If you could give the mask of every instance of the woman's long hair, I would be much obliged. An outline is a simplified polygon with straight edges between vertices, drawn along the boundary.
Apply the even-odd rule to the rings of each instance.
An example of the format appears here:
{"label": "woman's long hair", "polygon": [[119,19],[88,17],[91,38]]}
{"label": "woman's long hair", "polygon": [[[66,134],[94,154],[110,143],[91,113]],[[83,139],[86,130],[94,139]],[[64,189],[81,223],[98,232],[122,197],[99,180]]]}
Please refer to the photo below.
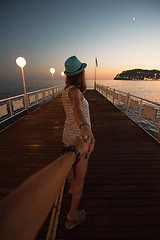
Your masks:
{"label": "woman's long hair", "polygon": [[65,90],[68,86],[72,86],[71,85],[76,87],[79,88],[82,93],[84,93],[86,90],[86,85],[85,76],[85,72],[83,69],[83,71],[76,75],[72,76],[67,76],[66,74],[66,85]]}

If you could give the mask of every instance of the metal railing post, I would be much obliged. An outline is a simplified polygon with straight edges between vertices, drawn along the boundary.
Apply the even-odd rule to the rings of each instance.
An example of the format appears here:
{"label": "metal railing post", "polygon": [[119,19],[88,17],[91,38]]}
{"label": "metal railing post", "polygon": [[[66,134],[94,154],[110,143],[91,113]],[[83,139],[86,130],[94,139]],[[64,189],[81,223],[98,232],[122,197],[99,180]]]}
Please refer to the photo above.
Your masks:
{"label": "metal railing post", "polygon": [[54,99],[54,87],[52,87],[52,91],[53,97]]}
{"label": "metal railing post", "polygon": [[120,106],[120,92],[118,95],[118,103]]}
{"label": "metal railing post", "polygon": [[107,100],[108,91],[108,87],[106,87],[106,98]]}
{"label": "metal railing post", "polygon": [[13,114],[11,102],[10,98],[9,101],[9,107],[11,115],[12,117]]}
{"label": "metal railing post", "polygon": [[45,89],[43,89],[43,99],[45,105]]}
{"label": "metal railing post", "polygon": [[126,115],[128,115],[129,105],[130,98],[130,94],[128,92],[127,96],[126,107]]}
{"label": "metal railing post", "polygon": [[115,95],[115,89],[114,87],[113,94],[113,103],[114,105]]}
{"label": "metal railing post", "polygon": [[139,112],[138,115],[140,119],[141,117],[142,105],[142,99],[140,102],[139,108]]}

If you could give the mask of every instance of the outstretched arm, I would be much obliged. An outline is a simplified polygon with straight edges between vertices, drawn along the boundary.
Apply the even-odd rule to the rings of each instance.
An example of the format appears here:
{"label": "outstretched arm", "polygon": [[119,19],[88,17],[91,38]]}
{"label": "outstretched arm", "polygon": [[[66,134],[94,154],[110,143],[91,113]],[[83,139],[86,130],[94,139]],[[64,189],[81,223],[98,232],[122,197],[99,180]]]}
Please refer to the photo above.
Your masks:
{"label": "outstretched arm", "polygon": [[[61,187],[65,180],[67,175],[75,160],[75,152],[67,152],[52,163],[46,167],[36,173],[29,178],[9,195],[0,202],[0,240],[33,240],[36,236],[37,233],[47,216],[52,207],[61,188]],[[83,141],[81,137],[77,137],[73,144],[79,151],[82,155],[87,153],[90,142],[90,139],[86,142]]]}

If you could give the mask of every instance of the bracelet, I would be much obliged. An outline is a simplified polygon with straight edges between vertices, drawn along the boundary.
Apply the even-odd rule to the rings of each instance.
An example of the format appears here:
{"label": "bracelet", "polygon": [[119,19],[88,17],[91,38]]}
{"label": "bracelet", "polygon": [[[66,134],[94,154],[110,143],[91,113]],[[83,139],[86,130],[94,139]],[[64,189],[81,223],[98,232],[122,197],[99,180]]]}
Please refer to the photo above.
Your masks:
{"label": "bracelet", "polygon": [[81,126],[84,125],[88,125],[89,127],[89,124],[85,122],[82,122],[79,127],[81,130]]}
{"label": "bracelet", "polygon": [[78,163],[81,157],[81,155],[77,148],[75,146],[71,145],[70,145],[66,147],[65,146],[62,152],[60,153],[63,154],[70,151],[75,153],[76,157],[76,159],[73,165],[74,166]]}

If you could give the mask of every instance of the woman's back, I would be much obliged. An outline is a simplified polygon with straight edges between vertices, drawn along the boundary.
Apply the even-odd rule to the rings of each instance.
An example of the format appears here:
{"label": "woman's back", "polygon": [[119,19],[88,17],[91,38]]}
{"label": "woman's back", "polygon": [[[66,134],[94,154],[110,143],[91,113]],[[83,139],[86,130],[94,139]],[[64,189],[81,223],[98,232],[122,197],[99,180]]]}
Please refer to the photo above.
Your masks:
{"label": "woman's back", "polygon": [[[80,130],[75,120],[74,114],[73,111],[73,107],[72,102],[69,97],[69,90],[73,88],[75,88],[75,86],[70,86],[63,90],[62,97],[62,101],[64,108],[66,116],[66,118],[64,126],[63,136],[62,138],[64,143],[68,145],[69,144],[73,141],[74,138],[80,134]],[[88,102],[82,94],[82,103],[81,101],[82,106],[82,110],[84,115],[86,119],[88,124],[90,125],[90,119],[89,106]]]}

